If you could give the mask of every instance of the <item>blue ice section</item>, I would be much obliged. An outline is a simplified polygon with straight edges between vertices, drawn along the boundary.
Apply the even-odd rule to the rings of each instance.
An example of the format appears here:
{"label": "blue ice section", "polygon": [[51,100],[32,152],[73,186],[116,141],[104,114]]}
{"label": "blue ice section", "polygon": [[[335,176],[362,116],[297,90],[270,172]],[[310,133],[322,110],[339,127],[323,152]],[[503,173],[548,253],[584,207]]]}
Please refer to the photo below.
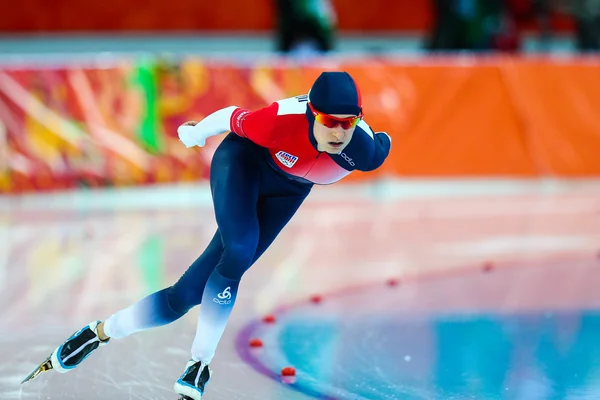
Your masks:
{"label": "blue ice section", "polygon": [[291,386],[316,398],[351,399],[552,399],[600,399],[600,312],[580,310],[556,312],[546,311],[512,314],[470,314],[425,316],[394,315],[392,310],[387,314],[356,316],[351,314],[324,317],[300,307],[289,312],[278,321],[275,357],[272,349],[261,361],[276,374],[283,365],[293,365],[298,371],[297,382]]}

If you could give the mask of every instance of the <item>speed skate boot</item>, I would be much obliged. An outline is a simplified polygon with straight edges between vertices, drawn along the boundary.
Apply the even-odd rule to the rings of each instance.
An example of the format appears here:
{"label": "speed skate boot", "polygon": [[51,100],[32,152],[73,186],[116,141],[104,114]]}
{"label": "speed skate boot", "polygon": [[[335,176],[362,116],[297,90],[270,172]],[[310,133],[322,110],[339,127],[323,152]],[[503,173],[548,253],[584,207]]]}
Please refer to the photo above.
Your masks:
{"label": "speed skate boot", "polygon": [[24,379],[22,383],[27,382],[37,377],[40,373],[45,372],[50,370],[54,370],[60,373],[65,373],[76,367],[84,360],[95,350],[99,347],[107,344],[110,339],[103,341],[98,338],[97,327],[101,321],[96,321],[87,325],[75,333],[61,345],[28,376]]}
{"label": "speed skate boot", "polygon": [[84,327],[75,333],[53,352],[51,358],[53,369],[60,373],[65,373],[76,367],[82,362],[95,350],[99,347],[107,344],[110,339],[103,341],[98,337],[97,326],[102,321],[95,321]]}
{"label": "speed skate boot", "polygon": [[210,379],[212,372],[209,365],[191,360],[187,364],[186,368],[184,372],[174,385],[175,392],[182,396],[181,399],[190,400],[201,400],[205,390],[206,385]]}

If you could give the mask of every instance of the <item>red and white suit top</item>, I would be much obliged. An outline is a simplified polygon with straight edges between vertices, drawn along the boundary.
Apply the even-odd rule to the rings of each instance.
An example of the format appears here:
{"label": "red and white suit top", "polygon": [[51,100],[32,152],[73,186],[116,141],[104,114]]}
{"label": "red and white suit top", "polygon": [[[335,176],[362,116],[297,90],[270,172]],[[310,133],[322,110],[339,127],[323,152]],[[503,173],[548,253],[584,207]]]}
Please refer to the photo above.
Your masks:
{"label": "red and white suit top", "polygon": [[388,155],[391,147],[391,138],[384,132],[375,133],[363,120],[356,127],[351,140],[340,154],[331,154],[317,150],[317,144],[313,134],[313,115],[308,109],[307,96],[298,96],[274,102],[269,106],[255,111],[239,108],[234,110],[230,120],[230,130],[240,136],[247,138],[256,144],[268,150],[270,154],[270,164],[287,174],[300,180],[318,184],[330,184],[338,181],[355,170],[370,171],[379,167]]}

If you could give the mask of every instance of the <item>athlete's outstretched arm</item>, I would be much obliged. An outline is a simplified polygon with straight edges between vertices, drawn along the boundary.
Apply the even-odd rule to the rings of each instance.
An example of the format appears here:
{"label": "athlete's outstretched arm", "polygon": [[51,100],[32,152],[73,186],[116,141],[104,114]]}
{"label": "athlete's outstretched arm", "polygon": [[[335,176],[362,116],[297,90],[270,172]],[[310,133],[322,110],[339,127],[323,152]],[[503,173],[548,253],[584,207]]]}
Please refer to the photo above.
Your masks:
{"label": "athlete's outstretched arm", "polygon": [[270,106],[254,111],[232,106],[216,111],[197,123],[193,121],[187,122],[182,125],[178,128],[178,134],[181,141],[187,147],[200,146],[204,146],[207,138],[229,131],[233,132],[242,137],[248,138],[255,143],[264,147],[268,147],[275,139],[274,131],[275,121],[277,115],[278,107],[278,103],[274,103]]}

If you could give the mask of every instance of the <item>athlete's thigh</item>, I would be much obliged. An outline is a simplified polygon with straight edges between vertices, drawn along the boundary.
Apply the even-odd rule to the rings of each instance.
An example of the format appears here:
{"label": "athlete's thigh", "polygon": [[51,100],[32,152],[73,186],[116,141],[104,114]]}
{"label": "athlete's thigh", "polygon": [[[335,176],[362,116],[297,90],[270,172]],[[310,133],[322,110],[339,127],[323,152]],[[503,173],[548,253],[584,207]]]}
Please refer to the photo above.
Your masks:
{"label": "athlete's thigh", "polygon": [[225,248],[228,244],[251,239],[247,236],[258,237],[259,228],[257,210],[258,195],[261,183],[257,155],[251,144],[230,134],[219,146],[213,157],[210,174],[210,182],[216,219]]}

